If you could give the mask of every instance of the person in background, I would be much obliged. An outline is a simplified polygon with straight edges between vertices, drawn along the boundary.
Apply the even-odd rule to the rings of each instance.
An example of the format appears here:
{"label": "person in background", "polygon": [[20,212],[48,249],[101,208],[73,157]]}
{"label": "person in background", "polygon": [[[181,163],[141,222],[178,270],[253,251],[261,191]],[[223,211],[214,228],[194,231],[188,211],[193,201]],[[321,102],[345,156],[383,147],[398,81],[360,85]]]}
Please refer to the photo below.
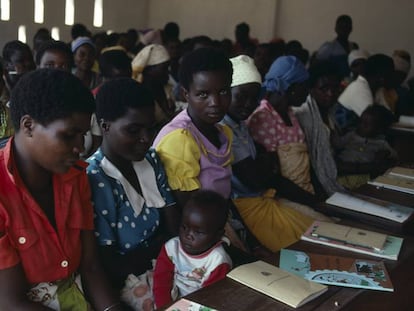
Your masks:
{"label": "person in background", "polygon": [[75,67],[73,70],[73,74],[81,80],[83,84],[91,90],[100,84],[100,78],[98,73],[92,70],[95,60],[96,56],[96,52],[95,47],[92,41],[89,37],[79,37],[71,42],[71,48],[74,55],[74,63]]}
{"label": "person in background", "polygon": [[83,136],[89,127],[90,116],[95,107],[93,97],[77,78],[65,71],[53,69],[38,69],[23,76],[14,89],[11,96],[11,114],[16,133],[0,152],[0,281],[0,300],[2,310],[53,310],[70,311],[107,310],[116,311],[123,310],[116,295],[111,289],[99,263],[93,230],[93,208],[90,201],[90,189],[85,171],[86,164],[78,159],[83,147]]}
{"label": "person in background", "polygon": [[48,41],[52,40],[51,34],[49,30],[49,29],[43,27],[38,29],[33,37],[33,54],[35,58],[38,50],[43,43]]}
{"label": "person in background", "polygon": [[10,92],[12,90],[20,78],[26,73],[36,69],[32,53],[30,47],[26,44],[17,40],[7,42],[3,48],[3,53],[4,70],[3,74],[6,85]]}
{"label": "person in background", "polygon": [[73,41],[80,37],[90,37],[91,33],[90,32],[84,24],[79,23],[75,23],[71,28],[71,35],[72,41]]}
{"label": "person in background", "polygon": [[350,70],[350,74],[346,86],[351,82],[355,80],[356,80],[359,75],[365,75],[365,70],[366,62],[369,56],[369,53],[363,50],[357,49],[358,50],[353,50],[349,53],[348,58],[348,63]]}
{"label": "person in background", "polygon": [[339,181],[346,187],[352,189],[356,188],[366,183],[370,178],[374,178],[383,173],[389,168],[396,164],[397,158],[397,154],[390,146],[385,138],[385,133],[393,121],[393,115],[388,109],[382,106],[376,104],[369,107],[363,112],[359,120],[357,129],[350,132],[334,141],[334,144],[337,149],[337,160],[338,172],[340,176]]}
{"label": "person in background", "polygon": [[60,69],[66,71],[71,72],[71,69],[73,61],[73,55],[71,50],[65,42],[59,41],[50,40],[45,42],[39,46],[35,59],[36,59],[36,64],[38,68],[46,68],[53,69],[51,68]]}
{"label": "person in background", "polygon": [[299,107],[294,109],[295,114],[298,119],[306,138],[306,142],[308,147],[312,172],[314,174],[313,183],[318,190],[316,192],[322,194],[319,196],[323,199],[331,195],[335,192],[345,190],[337,183],[337,171],[331,139],[341,134],[334,117],[334,111],[341,89],[341,77],[336,64],[330,61],[320,61],[313,64],[309,69],[309,75],[310,93],[305,102]]}
{"label": "person in background", "polygon": [[303,189],[310,193],[314,193],[314,189],[311,181],[309,157],[304,134],[297,119],[294,114],[292,107],[299,106],[305,101],[309,92],[307,82],[309,75],[303,64],[295,56],[282,56],[275,60],[265,78],[263,85],[266,92],[264,99],[260,101],[260,105],[252,114],[248,120],[248,126],[254,141],[258,144],[274,157],[275,161],[280,164],[281,175],[289,179]]}
{"label": "person in background", "polygon": [[[0,77],[0,148],[3,148],[10,136],[12,136],[14,132],[10,116],[10,108],[8,107],[9,99],[10,94],[3,78],[3,74]],[[0,72],[3,72],[3,65],[0,60]]]}
{"label": "person in background", "polygon": [[121,290],[128,278],[138,278],[152,268],[152,260],[157,257],[162,245],[171,237],[178,233],[178,212],[161,162],[156,151],[150,148],[155,131],[154,100],[148,90],[131,78],[116,78],[103,84],[96,97],[96,115],[102,130],[103,140],[101,147],[87,160],[89,164],[87,172],[92,190],[92,198],[95,215],[95,231],[99,247],[100,257],[114,287]]}
{"label": "person in background", "polygon": [[155,99],[155,118],[160,128],[171,120],[175,113],[175,101],[173,95],[172,86],[168,83],[169,79],[169,62],[170,58],[167,50],[162,45],[156,44],[151,44],[142,49],[135,57],[132,62],[133,77],[150,91]]}
{"label": "person in background", "polygon": [[278,43],[267,43],[259,44],[255,50],[254,59],[255,65],[259,71],[262,79],[263,80],[271,65],[278,57],[284,55],[284,51],[285,45],[282,41]]}
{"label": "person in background", "polygon": [[335,25],[335,30],[337,37],[332,41],[325,42],[318,50],[316,56],[317,60],[328,60],[332,61],[337,64],[340,71],[340,74],[344,77],[349,75],[348,58],[349,53],[354,49],[358,49],[358,45],[354,42],[349,41],[349,37],[353,29],[353,23],[351,17],[348,15],[341,15],[337,17]]}
{"label": "person in background", "polygon": [[228,207],[227,200],[214,191],[201,190],[193,194],[183,209],[181,223],[178,236],[173,238],[164,244],[157,259],[154,271],[154,284],[153,291],[156,307],[162,307],[176,299],[223,279],[232,267],[232,261],[223,246],[224,230],[228,215]]}
{"label": "person in background", "polygon": [[233,49],[234,56],[240,55],[243,54],[248,55],[251,57],[255,56],[254,55],[255,49],[258,44],[259,43],[257,39],[254,39],[250,37],[250,27],[247,23],[244,22],[237,24],[235,30],[235,38],[236,40],[234,44]]}
{"label": "person in background", "polygon": [[395,113],[397,116],[404,115],[410,115],[414,114],[414,97],[409,90],[404,84],[411,69],[411,58],[410,54],[406,51],[402,50],[395,50],[392,57],[393,59],[395,69],[393,79],[393,83],[398,97],[396,105]]}
{"label": "person in background", "polygon": [[169,22],[165,24],[162,34],[163,44],[166,45],[166,43],[172,40],[173,41],[180,41],[179,37],[180,35],[180,29],[178,24],[174,22]]}
{"label": "person in background", "polygon": [[336,122],[343,132],[354,129],[358,121],[358,119],[366,108],[374,104],[374,97],[380,89],[385,86],[390,85],[394,69],[394,65],[391,58],[383,54],[376,54],[369,57],[366,63],[365,74],[359,75],[355,81],[351,82],[347,88],[341,94],[338,99],[339,104],[336,108],[335,115]]}
{"label": "person in background", "polygon": [[[233,130],[232,150],[234,159],[232,163],[232,199],[244,222],[255,237],[270,250],[275,252],[298,240],[302,234],[312,222],[317,213],[308,207],[290,202],[282,197],[306,204],[314,204],[318,201],[310,194],[300,188],[288,179],[282,177],[278,172],[278,166],[273,156],[256,149],[253,140],[250,135],[245,121],[257,106],[261,85],[261,77],[251,58],[245,54],[230,59],[233,65],[232,94],[232,99],[229,109],[222,122]],[[300,208],[299,212],[293,208]]]}

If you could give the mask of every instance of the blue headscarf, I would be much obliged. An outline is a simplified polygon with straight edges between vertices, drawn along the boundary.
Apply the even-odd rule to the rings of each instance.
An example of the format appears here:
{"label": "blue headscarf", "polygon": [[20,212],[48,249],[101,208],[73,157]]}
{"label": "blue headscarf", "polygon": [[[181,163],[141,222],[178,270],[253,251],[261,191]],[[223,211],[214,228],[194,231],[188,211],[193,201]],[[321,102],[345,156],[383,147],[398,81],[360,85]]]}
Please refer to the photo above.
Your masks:
{"label": "blue headscarf", "polygon": [[293,56],[281,56],[274,61],[271,66],[264,79],[263,86],[267,91],[272,92],[278,92],[283,93],[287,90],[289,86],[295,83],[300,83],[308,80],[309,76],[307,71],[302,62]]}

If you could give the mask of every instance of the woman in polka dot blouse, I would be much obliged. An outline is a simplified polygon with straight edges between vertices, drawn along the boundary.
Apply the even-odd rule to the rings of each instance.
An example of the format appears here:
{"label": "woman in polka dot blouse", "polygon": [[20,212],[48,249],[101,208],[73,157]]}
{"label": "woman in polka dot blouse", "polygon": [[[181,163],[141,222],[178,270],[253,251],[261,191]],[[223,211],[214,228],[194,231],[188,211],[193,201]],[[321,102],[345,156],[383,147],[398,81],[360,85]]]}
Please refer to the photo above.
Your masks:
{"label": "woman in polka dot blouse", "polygon": [[87,173],[90,181],[95,215],[95,231],[105,269],[107,270],[113,284],[120,289],[129,274],[139,275],[151,268],[151,259],[156,258],[163,243],[169,237],[177,232],[175,202],[171,193],[163,168],[155,150],[149,150],[154,134],[154,101],[149,92],[135,81],[129,78],[121,78],[104,83],[96,97],[97,107],[96,114],[102,130],[103,136],[102,146],[88,160]]}

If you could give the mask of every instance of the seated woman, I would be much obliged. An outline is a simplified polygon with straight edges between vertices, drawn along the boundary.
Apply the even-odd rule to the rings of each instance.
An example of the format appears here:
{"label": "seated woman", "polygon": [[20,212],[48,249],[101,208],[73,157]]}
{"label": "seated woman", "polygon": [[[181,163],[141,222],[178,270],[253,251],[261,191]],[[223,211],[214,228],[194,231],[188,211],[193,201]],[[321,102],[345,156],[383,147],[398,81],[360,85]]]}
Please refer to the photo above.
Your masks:
{"label": "seated woman", "polygon": [[[260,242],[272,251],[277,251],[297,241],[305,230],[310,226],[314,219],[327,220],[327,218],[306,206],[293,204],[285,200],[275,197],[275,189],[283,196],[295,201],[309,204],[316,203],[316,199],[309,193],[277,174],[277,167],[273,157],[266,153],[260,153],[256,150],[253,140],[248,131],[245,121],[257,106],[260,91],[261,77],[251,58],[246,55],[242,55],[231,59],[233,66],[232,101],[228,112],[222,122],[232,128],[234,136],[232,145],[234,160],[232,164],[233,175],[232,180],[232,195],[233,201],[247,226]],[[293,210],[292,206],[301,210]]]}
{"label": "seated woman", "polygon": [[314,189],[311,181],[309,157],[305,140],[305,136],[293,112],[292,107],[301,105],[305,100],[308,94],[307,81],[309,76],[303,64],[295,56],[283,56],[274,61],[269,71],[266,75],[263,85],[266,90],[265,98],[261,101],[260,105],[249,118],[248,122],[248,126],[255,142],[264,147],[267,152],[272,154],[279,161],[280,165],[281,175],[289,179],[308,192],[314,193]]}
{"label": "seated woman", "polygon": [[335,107],[340,91],[340,77],[338,69],[334,63],[327,61],[320,61],[312,65],[309,70],[310,78],[310,93],[304,104],[294,110],[295,114],[298,119],[305,136],[309,152],[311,166],[315,175],[314,184],[324,196],[331,196],[334,192],[345,190],[337,183],[337,169],[334,157],[334,150],[330,141],[341,134],[338,126],[337,126],[334,114]]}
{"label": "seated woman", "polygon": [[152,268],[151,260],[156,258],[164,242],[178,231],[178,218],[175,214],[175,204],[163,168],[155,150],[149,149],[155,132],[154,101],[148,90],[131,78],[117,78],[109,81],[102,85],[96,97],[97,107],[96,112],[103,134],[102,146],[88,160],[89,164],[87,172],[92,189],[92,198],[95,214],[95,230],[104,267],[107,272],[113,285],[120,289],[129,274],[139,275]]}
{"label": "seated woman", "polygon": [[64,70],[70,72],[73,61],[73,54],[70,48],[66,43],[61,41],[49,40],[40,45],[37,51],[36,56],[36,64],[38,68],[52,68]]}
{"label": "seated woman", "polygon": [[[88,89],[84,87],[78,79],[71,74],[60,70],[40,69],[24,75],[13,90],[11,101],[11,112],[13,124],[16,130],[15,134],[0,152],[0,229],[0,294],[1,308],[5,310],[91,310],[122,310],[115,295],[111,290],[97,259],[97,252],[93,231],[93,210],[90,200],[90,189],[85,171],[86,165],[78,159],[83,149],[83,136],[88,129],[91,114],[94,110],[94,100]],[[80,284],[79,272],[81,277],[82,288]]]}
{"label": "seated woman", "polygon": [[[200,189],[214,190],[227,199],[230,198],[231,186],[231,163],[232,155],[231,151],[232,133],[229,127],[218,124],[226,113],[231,101],[231,95],[230,88],[232,76],[232,66],[230,61],[223,53],[212,48],[202,48],[192,51],[183,59],[179,74],[184,96],[188,103],[188,108],[180,113],[160,131],[154,141],[154,145],[165,167],[169,183],[181,206],[185,205],[193,191]],[[236,236],[229,225],[226,225],[226,233],[235,245],[240,248],[245,249]]]}
{"label": "seated woman", "polygon": [[175,114],[175,103],[173,95],[172,86],[168,83],[169,79],[169,62],[170,58],[167,50],[162,45],[156,44],[152,44],[143,48],[135,57],[132,62],[133,76],[138,82],[142,83],[145,87],[149,89],[155,99],[155,118],[160,128],[171,120]]}

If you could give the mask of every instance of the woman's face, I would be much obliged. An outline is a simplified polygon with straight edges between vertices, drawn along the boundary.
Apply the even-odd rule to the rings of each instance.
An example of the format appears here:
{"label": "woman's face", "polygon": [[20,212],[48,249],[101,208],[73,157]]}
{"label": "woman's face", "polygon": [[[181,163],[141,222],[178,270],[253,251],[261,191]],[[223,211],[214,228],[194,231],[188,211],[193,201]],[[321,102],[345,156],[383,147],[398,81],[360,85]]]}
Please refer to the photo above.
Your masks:
{"label": "woman's face", "polygon": [[79,69],[83,71],[90,71],[93,66],[95,59],[95,52],[94,48],[87,44],[83,44],[85,45],[82,45],[75,51],[74,56],[74,60],[75,66]]}
{"label": "woman's face", "polygon": [[332,75],[334,76],[323,76],[319,78],[314,86],[311,90],[311,95],[315,100],[319,108],[323,110],[327,110],[331,108],[337,101],[341,90],[340,85],[340,81],[339,77]]}
{"label": "woman's face", "polygon": [[11,90],[17,83],[20,78],[26,73],[36,69],[35,63],[34,62],[32,53],[29,51],[21,50],[23,51],[17,50],[11,57],[10,61],[7,65],[5,73],[5,78],[8,85]]}
{"label": "woman's face", "polygon": [[291,106],[298,106],[302,105],[305,101],[309,93],[309,87],[307,81],[293,84],[288,88],[287,92],[289,104]]}
{"label": "woman's face", "polygon": [[259,83],[249,83],[247,84],[240,85],[231,88],[232,97],[231,102],[229,109],[228,114],[234,121],[238,121],[246,120],[255,109],[258,105],[258,100],[261,88]]}
{"label": "woman's face", "polygon": [[103,121],[102,127],[104,138],[104,142],[108,145],[113,157],[117,157],[129,161],[140,161],[144,159],[146,153],[151,145],[156,132],[156,126],[154,111],[154,106],[146,106],[148,107],[136,108],[128,108],[127,112],[121,117],[113,121]]}
{"label": "woman's face", "polygon": [[[84,136],[90,127],[90,121],[91,115],[87,113],[74,113],[69,117],[53,121],[47,125],[43,125],[32,119],[30,119],[30,129],[22,128],[19,130],[25,132],[30,131],[30,154],[34,163],[44,169],[53,173],[64,173],[79,160],[80,153],[84,151]],[[30,118],[26,116],[21,119]],[[23,121],[21,123],[26,124]]]}
{"label": "woman's face", "polygon": [[61,51],[57,50],[47,50],[43,55],[40,61],[39,68],[50,68],[59,69],[70,72],[71,68],[71,60],[69,56],[65,53]]}
{"label": "woman's face", "polygon": [[203,72],[198,72],[193,75],[193,80],[190,84],[188,90],[183,89],[183,93],[189,105],[188,108],[188,112],[194,123],[200,126],[211,126],[221,121],[228,110],[231,100],[231,88],[230,90],[231,80],[226,73],[221,71],[207,71]]}

